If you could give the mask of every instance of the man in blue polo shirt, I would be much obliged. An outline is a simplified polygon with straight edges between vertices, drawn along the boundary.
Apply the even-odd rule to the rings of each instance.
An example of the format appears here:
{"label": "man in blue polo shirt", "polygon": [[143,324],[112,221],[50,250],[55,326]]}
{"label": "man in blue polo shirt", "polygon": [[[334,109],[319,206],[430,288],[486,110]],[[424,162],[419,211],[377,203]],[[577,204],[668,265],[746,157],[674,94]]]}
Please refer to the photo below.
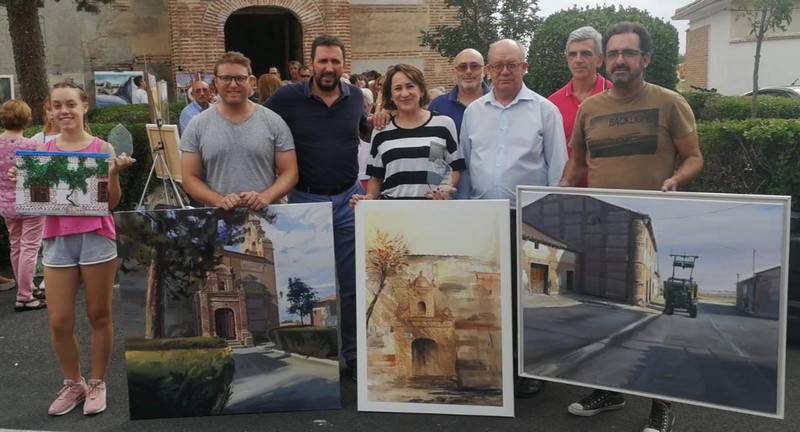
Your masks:
{"label": "man in blue polo shirt", "polygon": [[454,72],[456,84],[449,93],[440,96],[433,100],[429,106],[429,110],[438,112],[451,118],[456,126],[456,130],[460,132],[463,115],[465,110],[468,105],[490,91],[490,87],[483,82],[484,72],[484,61],[482,56],[477,50],[469,48],[460,52],[454,59]]}
{"label": "man in blue polo shirt", "polygon": [[290,202],[332,202],[333,210],[335,252],[341,311],[339,323],[342,341],[342,354],[354,379],[356,366],[355,242],[354,214],[349,205],[351,195],[364,193],[357,181],[359,135],[368,136],[371,130],[364,107],[363,94],[358,87],[340,80],[344,68],[345,48],[341,40],[333,36],[321,35],[314,40],[311,47],[311,66],[313,75],[310,80],[285,86],[272,95],[264,104],[281,116],[288,125],[293,135],[299,168],[299,181],[288,197]]}

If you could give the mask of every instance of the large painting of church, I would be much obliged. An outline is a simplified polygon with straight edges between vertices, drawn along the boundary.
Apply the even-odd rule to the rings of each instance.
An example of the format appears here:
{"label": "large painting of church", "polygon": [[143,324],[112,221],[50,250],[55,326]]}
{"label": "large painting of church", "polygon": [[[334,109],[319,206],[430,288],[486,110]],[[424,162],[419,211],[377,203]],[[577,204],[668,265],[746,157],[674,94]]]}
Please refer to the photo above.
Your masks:
{"label": "large painting of church", "polygon": [[403,202],[361,201],[356,208],[358,359],[358,408],[364,411],[419,412],[449,414],[513,416],[510,304],[510,260],[508,203],[504,201]]}
{"label": "large painting of church", "polygon": [[[337,303],[330,203],[270,206],[264,213],[239,209],[227,212],[214,208],[128,212],[115,213],[120,262],[119,281],[123,298],[123,321],[131,415],[132,419],[288,411],[331,409],[340,408],[337,317],[330,305]],[[321,303],[329,308],[322,321],[315,310]]]}

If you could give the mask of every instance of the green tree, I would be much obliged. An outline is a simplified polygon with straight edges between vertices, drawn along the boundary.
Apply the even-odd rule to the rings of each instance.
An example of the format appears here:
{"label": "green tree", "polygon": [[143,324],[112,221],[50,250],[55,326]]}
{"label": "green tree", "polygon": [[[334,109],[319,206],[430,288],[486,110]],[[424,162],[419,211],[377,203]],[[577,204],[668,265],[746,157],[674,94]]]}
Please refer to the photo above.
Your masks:
{"label": "green tree", "polygon": [[[6,6],[8,21],[8,26],[15,65],[16,74],[20,84],[22,100],[32,107],[34,123],[42,123],[42,107],[44,99],[48,92],[44,42],[39,18],[38,9],[44,5],[44,0],[0,0],[0,6]],[[77,10],[93,13],[99,12],[98,3],[109,3],[114,0],[72,0]],[[61,0],[51,0],[57,3]]]}
{"label": "green tree", "polygon": [[309,323],[313,326],[313,309],[315,304],[318,300],[317,295],[315,290],[304,282],[299,278],[293,278],[289,277],[286,298],[290,304],[287,308],[287,312],[299,315],[301,324],[303,324],[303,317],[307,315],[310,317]]}
{"label": "green tree", "polygon": [[468,48],[474,48],[486,57],[490,44],[500,39],[507,38],[515,39],[524,45],[528,43],[540,19],[536,15],[538,0],[444,0],[445,8],[457,8],[457,25],[439,25],[428,31],[422,31],[420,38],[420,46],[432,48],[442,55],[452,60],[461,50]]}
{"label": "green tree", "polygon": [[405,241],[401,235],[392,236],[385,232],[377,230],[375,241],[369,245],[366,254],[366,270],[369,281],[377,282],[378,290],[374,292],[366,313],[366,322],[369,323],[371,317],[375,306],[379,298],[386,287],[389,279],[399,275],[407,265],[405,262],[405,257],[409,252]]}
{"label": "green tree", "polygon": [[751,118],[756,118],[758,109],[757,96],[760,64],[762,43],[766,34],[777,30],[786,31],[787,27],[791,23],[794,4],[794,0],[747,0],[737,8],[738,14],[737,19],[742,18],[746,19],[750,27],[750,35],[754,36],[756,44],[754,59],[754,66],[752,79]]}
{"label": "green tree", "polygon": [[[584,26],[591,25],[601,33],[605,32],[612,24],[623,21],[639,22],[648,30],[652,37],[653,43],[652,61],[646,71],[645,77],[646,81],[674,90],[678,80],[677,74],[678,58],[678,33],[674,26],[635,7],[599,6],[581,8],[574,5],[572,8],[553,13],[542,21],[530,46],[528,58],[529,72],[525,78],[526,86],[546,97],[566,84],[571,78],[564,54],[567,38],[572,31]],[[603,65],[600,72],[606,74]]]}

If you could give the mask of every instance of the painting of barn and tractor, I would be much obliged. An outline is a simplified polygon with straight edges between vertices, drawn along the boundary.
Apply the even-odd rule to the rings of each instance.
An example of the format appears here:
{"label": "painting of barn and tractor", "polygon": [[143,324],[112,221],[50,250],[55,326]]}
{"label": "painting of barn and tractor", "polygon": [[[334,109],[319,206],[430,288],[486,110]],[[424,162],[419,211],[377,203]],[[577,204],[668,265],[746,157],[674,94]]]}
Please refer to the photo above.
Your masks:
{"label": "painting of barn and tractor", "polygon": [[789,208],[788,197],[737,196],[706,194],[646,192],[524,187],[518,191],[519,334],[521,375],[772,417],[782,417],[784,389],[781,377],[785,371],[784,344],[788,247],[787,242]]}
{"label": "painting of barn and tractor", "polygon": [[[500,229],[508,219],[507,208],[488,201],[489,206],[462,208],[466,203],[450,206],[429,202],[395,204],[369,202],[357,209],[357,232],[363,233],[363,243],[358,239],[357,267],[363,284],[359,286],[359,408],[365,410],[410,411],[494,415],[505,415],[510,404],[507,397],[504,344],[508,344],[503,321],[504,300],[509,293],[501,278],[502,256],[510,248],[501,246],[501,239],[509,236]],[[495,227],[458,239],[453,233],[467,232],[469,226]],[[430,220],[448,221],[446,229]]]}
{"label": "painting of barn and tractor", "polygon": [[214,208],[125,212],[115,213],[120,262],[119,281],[123,299],[123,321],[131,415],[132,419],[327,409],[340,408],[337,326],[338,322],[330,203],[318,204],[276,205],[261,213],[239,208],[229,212]]}

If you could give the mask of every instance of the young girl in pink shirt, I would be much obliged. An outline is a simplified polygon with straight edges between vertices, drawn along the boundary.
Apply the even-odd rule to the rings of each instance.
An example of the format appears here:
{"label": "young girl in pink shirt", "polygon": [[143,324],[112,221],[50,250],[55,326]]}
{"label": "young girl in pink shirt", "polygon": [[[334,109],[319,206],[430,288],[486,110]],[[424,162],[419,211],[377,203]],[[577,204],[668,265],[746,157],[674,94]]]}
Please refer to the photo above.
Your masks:
{"label": "young girl in pink shirt", "polygon": [[[89,134],[85,116],[88,109],[88,99],[83,89],[70,82],[55,84],[49,94],[53,115],[60,127],[61,135],[55,139],[39,146],[39,150],[58,152],[109,153],[108,184],[108,214],[101,216],[46,216],[43,237],[43,259],[52,345],[59,365],[65,379],[58,397],[49,408],[49,415],[64,415],[85,400],[83,410],[86,415],[98,414],[106,409],[106,390],[104,381],[113,343],[112,310],[112,290],[117,264],[115,225],[111,213],[121,199],[119,172],[132,164],[133,160],[124,154],[117,156],[109,144]],[[80,368],[79,349],[74,332],[75,305],[79,282],[83,283],[88,319],[91,331],[91,369],[86,382]],[[17,177],[13,168],[9,176]]]}

